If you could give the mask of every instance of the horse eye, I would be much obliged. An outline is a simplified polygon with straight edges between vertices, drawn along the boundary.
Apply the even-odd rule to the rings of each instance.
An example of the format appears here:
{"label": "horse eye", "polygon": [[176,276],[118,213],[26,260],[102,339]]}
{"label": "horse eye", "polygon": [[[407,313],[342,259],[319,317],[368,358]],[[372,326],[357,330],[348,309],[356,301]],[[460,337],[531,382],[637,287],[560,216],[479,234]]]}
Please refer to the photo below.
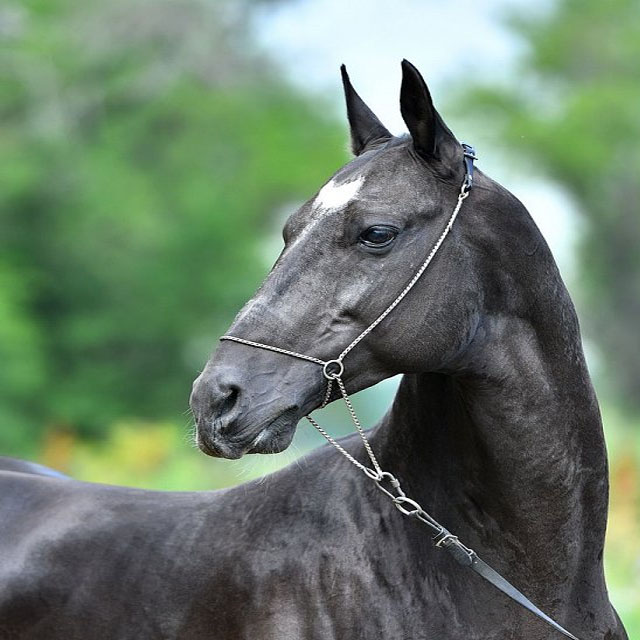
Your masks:
{"label": "horse eye", "polygon": [[370,247],[379,248],[387,246],[391,244],[398,234],[398,230],[392,227],[387,226],[377,225],[368,228],[360,234],[360,242],[366,246]]}

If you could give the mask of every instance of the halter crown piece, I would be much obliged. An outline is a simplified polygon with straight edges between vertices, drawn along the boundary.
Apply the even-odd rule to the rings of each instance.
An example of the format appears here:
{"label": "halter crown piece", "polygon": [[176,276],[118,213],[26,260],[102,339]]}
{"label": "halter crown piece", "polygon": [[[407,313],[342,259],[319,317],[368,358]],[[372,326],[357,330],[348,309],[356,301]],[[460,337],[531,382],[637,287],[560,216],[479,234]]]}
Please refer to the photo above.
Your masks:
{"label": "halter crown piece", "polygon": [[374,482],[380,491],[390,498],[395,507],[404,515],[420,521],[430,529],[433,544],[438,548],[446,550],[461,565],[470,568],[516,602],[537,616],[563,635],[574,640],[578,639],[542,611],[504,578],[481,559],[476,552],[466,546],[455,536],[423,509],[420,504],[405,494],[398,479],[390,472],[382,470],[353,407],[342,378],[345,370],[344,358],[354,348],[386,318],[408,294],[421,277],[433,259],[451,230],[464,201],[473,187],[475,148],[462,142],[465,176],[459,191],[456,204],[443,230],[424,261],[404,288],[385,310],[334,359],[324,360],[282,348],[229,335],[221,336],[220,341],[231,341],[312,362],[322,367],[322,373],[327,382],[326,392],[320,408],[324,408],[329,403],[335,382],[371,462],[372,468],[360,463],[309,415],[305,417],[331,445]]}

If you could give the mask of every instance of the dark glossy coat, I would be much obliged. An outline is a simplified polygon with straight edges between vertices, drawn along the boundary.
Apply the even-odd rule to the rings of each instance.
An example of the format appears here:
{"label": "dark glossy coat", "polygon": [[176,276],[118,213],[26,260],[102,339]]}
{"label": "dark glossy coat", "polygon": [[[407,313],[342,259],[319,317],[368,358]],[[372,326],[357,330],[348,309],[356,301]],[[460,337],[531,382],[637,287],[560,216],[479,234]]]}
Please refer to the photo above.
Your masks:
{"label": "dark glossy coat", "polygon": [[[557,637],[548,627],[431,545],[423,525],[400,516],[376,488],[332,448],[324,447],[265,480],[214,493],[164,493],[88,484],[51,476],[25,463],[5,460],[0,478],[0,638],[62,640],[166,639],[259,640],[335,639],[450,640],[540,640]],[[382,465],[401,479],[405,490],[544,610],[583,640],[623,640],[625,633],[607,597],[602,561],[608,492],[606,458],[598,407],[584,361],[575,311],[544,240],[521,203],[481,172],[452,232],[421,281],[395,312],[345,359],[345,383],[352,392],[398,373],[405,373],[392,408],[370,435]],[[459,146],[434,109],[426,86],[414,67],[403,62],[401,109],[412,137],[393,138],[358,97],[344,74],[355,159],[334,175],[335,185],[361,181],[356,197],[334,210],[309,201],[287,222],[286,247],[265,283],[236,319],[228,333],[330,360],[392,301],[427,254],[453,208],[464,171]],[[226,341],[221,344],[194,386],[191,403],[198,426],[198,442],[205,453],[232,458],[248,452],[271,452],[287,447],[298,419],[320,404],[324,387],[318,365]],[[362,233],[376,224],[397,229],[395,241],[383,249],[364,246]],[[344,445],[364,463],[361,442],[349,437]]]}

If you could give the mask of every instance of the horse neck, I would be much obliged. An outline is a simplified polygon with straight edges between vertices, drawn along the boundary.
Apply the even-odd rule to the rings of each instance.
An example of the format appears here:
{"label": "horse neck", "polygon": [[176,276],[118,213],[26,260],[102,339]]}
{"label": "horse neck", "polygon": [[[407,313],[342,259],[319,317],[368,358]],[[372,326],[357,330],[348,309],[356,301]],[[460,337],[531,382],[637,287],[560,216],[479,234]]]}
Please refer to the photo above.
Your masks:
{"label": "horse neck", "polygon": [[550,562],[560,574],[583,578],[590,572],[589,582],[601,581],[601,561],[606,519],[608,486],[605,450],[599,412],[582,353],[577,322],[570,302],[559,314],[562,326],[536,327],[533,322],[516,319],[488,318],[462,361],[451,372],[404,375],[392,408],[374,435],[383,466],[399,476],[407,493],[464,541],[480,550],[490,548],[507,561],[525,561],[529,573],[548,580]]}

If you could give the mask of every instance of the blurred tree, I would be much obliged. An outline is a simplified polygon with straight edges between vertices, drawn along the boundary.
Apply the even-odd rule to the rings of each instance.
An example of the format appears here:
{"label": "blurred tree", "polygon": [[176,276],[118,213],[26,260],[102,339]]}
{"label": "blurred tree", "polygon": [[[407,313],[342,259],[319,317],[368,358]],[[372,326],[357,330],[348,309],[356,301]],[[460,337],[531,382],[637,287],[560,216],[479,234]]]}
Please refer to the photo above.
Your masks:
{"label": "blurred tree", "polygon": [[580,248],[581,304],[587,310],[583,319],[587,332],[602,351],[606,385],[617,394],[629,410],[640,411],[640,147],[640,2],[636,0],[557,0],[545,11],[538,10],[532,17],[511,16],[509,22],[528,47],[516,85],[473,87],[461,102],[467,111],[498,127],[514,151],[531,153],[536,166],[567,187],[575,198],[587,221]]}
{"label": "blurred tree", "polygon": [[251,293],[264,269],[259,245],[272,217],[282,204],[305,197],[343,160],[342,132],[325,114],[325,105],[301,96],[279,79],[267,60],[251,46],[246,20],[252,3],[190,0],[128,0],[122,3],[93,0],[29,0],[0,9],[0,102],[2,167],[0,189],[0,451],[26,452],[51,425],[86,434],[98,434],[116,417],[173,418],[185,411],[191,381],[232,314]]}

